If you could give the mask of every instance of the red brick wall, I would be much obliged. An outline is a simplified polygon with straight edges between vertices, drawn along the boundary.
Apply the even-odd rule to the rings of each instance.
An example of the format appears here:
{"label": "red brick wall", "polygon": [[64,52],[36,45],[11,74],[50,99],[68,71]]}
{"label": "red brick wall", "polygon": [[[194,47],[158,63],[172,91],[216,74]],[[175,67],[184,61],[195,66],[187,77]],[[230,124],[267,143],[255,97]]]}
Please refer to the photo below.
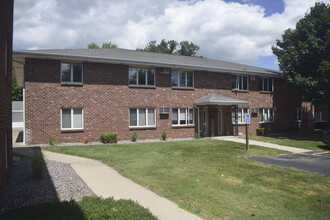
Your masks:
{"label": "red brick wall", "polygon": [[[1,202],[3,193],[10,173],[10,169],[12,164],[12,150],[11,109],[11,80],[12,58],[12,48],[13,6],[13,0],[1,0],[0,3],[0,204]],[[5,133],[7,133],[8,146],[7,153],[8,169],[6,169],[5,146]],[[6,44],[7,46],[7,77],[5,77],[5,60]]]}
{"label": "red brick wall", "polygon": [[[295,125],[293,118],[293,107],[301,102],[294,95],[290,95],[283,87],[283,82],[279,79],[275,79],[275,93],[262,93],[258,91],[258,81],[249,81],[250,92],[232,92],[231,87],[231,75],[229,74],[195,71],[194,76],[195,89],[175,89],[171,87],[171,75],[162,75],[156,67],[156,87],[149,88],[128,86],[128,65],[83,62],[84,82],[82,86],[65,86],[60,84],[60,60],[26,59],[25,71],[26,105],[26,140],[28,144],[48,143],[49,136],[53,135],[60,142],[82,142],[85,137],[92,141],[99,141],[100,134],[105,131],[117,132],[119,140],[130,140],[130,135],[136,130],[140,139],[160,139],[162,130],[166,130],[169,138],[193,137],[197,130],[194,126],[184,127],[171,127],[171,115],[159,115],[159,107],[193,107],[194,100],[215,92],[220,95],[246,100],[250,102],[250,112],[252,112],[252,107],[275,108],[275,123],[260,125],[266,127],[269,132],[285,131],[288,127]],[[156,108],[157,117],[156,122],[156,128],[142,129],[129,129],[129,108],[148,107]],[[60,121],[60,110],[63,107],[84,108],[84,130],[75,132],[61,132]],[[259,117],[251,117],[250,132],[254,133],[259,126]],[[230,117],[222,121],[229,122],[230,134],[234,133],[231,123],[231,112],[224,111],[224,117]],[[238,131],[243,132],[243,125]],[[198,123],[195,116],[195,124]]]}

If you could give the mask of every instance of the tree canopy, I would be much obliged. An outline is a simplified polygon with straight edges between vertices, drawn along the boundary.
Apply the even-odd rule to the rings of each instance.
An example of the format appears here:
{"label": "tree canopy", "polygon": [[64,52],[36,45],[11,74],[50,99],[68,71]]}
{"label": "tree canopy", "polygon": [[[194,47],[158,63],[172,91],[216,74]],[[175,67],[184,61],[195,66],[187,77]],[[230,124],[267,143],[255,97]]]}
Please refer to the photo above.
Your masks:
{"label": "tree canopy", "polygon": [[196,56],[197,51],[201,48],[197,45],[192,42],[186,41],[181,41],[179,44],[177,41],[173,40],[166,41],[165,39],[162,39],[160,43],[158,45],[156,40],[150,41],[144,49],[140,49],[138,48],[137,50],[150,52],[154,52],[171,54],[175,54],[187,56]]}
{"label": "tree canopy", "polygon": [[20,88],[17,84],[16,78],[13,70],[12,73],[12,101],[22,101],[23,99],[23,90],[21,86]]}
{"label": "tree canopy", "polygon": [[280,69],[284,78],[290,87],[300,95],[304,101],[311,102],[318,105],[327,104],[330,112],[330,27],[330,9],[329,4],[321,3],[316,3],[305,16],[305,17],[299,20],[295,29],[287,29],[282,36],[282,39],[276,41],[276,46],[272,47],[273,53],[277,56]]}
{"label": "tree canopy", "polygon": [[88,49],[98,49],[103,48],[101,49],[108,48],[118,48],[118,45],[110,41],[108,42],[103,42],[102,47],[101,47],[97,44],[94,42],[93,42],[89,44],[88,45]]}

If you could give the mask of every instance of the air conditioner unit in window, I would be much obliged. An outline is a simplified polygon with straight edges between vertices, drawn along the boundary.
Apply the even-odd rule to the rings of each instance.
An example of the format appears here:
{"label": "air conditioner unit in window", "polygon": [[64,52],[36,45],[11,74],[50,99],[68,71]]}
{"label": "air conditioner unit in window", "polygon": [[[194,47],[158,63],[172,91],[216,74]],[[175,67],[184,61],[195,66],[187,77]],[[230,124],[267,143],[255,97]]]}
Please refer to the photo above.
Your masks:
{"label": "air conditioner unit in window", "polygon": [[252,78],[253,81],[255,81],[259,80],[259,76],[255,75],[253,75]]}
{"label": "air conditioner unit in window", "polygon": [[169,114],[170,108],[168,107],[160,107],[160,114]]}
{"label": "air conditioner unit in window", "polygon": [[252,108],[252,113],[258,113],[259,111],[259,109],[257,108]]}
{"label": "air conditioner unit in window", "polygon": [[160,69],[161,74],[169,74],[170,72],[170,68],[166,68],[162,67]]}

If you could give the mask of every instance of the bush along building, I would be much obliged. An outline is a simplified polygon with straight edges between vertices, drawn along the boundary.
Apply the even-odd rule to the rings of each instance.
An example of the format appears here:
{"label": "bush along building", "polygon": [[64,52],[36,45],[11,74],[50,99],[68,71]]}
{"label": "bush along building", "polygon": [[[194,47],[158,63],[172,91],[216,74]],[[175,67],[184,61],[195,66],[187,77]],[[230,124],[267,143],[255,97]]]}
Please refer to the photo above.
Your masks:
{"label": "bush along building", "polygon": [[120,49],[71,49],[69,50],[50,50],[14,51],[14,64],[17,81],[24,87],[25,142],[30,145],[48,143],[49,137],[54,137],[59,142],[81,142],[85,139],[92,141],[99,141],[102,132],[116,132],[119,140],[130,140],[133,133],[138,133],[139,139],[159,139],[165,130],[168,138],[180,138],[193,137],[197,134],[203,137],[226,135],[236,135],[244,132],[245,114],[251,114],[249,132],[256,133],[256,128],[265,128],[266,133],[283,132],[290,130],[311,130],[314,124],[315,110],[311,104],[303,102],[287,88],[278,71],[216,60],[202,58]]}
{"label": "bush along building", "polygon": [[12,164],[12,133],[11,126],[12,128],[11,115],[11,101],[12,61],[12,47],[13,25],[13,0],[7,0],[5,1],[0,1],[0,204],[2,200],[3,195],[9,176]]}

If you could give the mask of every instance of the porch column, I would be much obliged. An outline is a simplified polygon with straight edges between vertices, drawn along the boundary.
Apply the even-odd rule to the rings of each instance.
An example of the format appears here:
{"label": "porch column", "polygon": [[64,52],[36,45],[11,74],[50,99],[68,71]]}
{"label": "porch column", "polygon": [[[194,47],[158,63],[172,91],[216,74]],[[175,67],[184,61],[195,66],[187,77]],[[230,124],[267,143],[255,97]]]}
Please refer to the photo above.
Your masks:
{"label": "porch column", "polygon": [[238,136],[238,106],[236,105],[234,105],[235,119],[235,134],[233,135]]}

